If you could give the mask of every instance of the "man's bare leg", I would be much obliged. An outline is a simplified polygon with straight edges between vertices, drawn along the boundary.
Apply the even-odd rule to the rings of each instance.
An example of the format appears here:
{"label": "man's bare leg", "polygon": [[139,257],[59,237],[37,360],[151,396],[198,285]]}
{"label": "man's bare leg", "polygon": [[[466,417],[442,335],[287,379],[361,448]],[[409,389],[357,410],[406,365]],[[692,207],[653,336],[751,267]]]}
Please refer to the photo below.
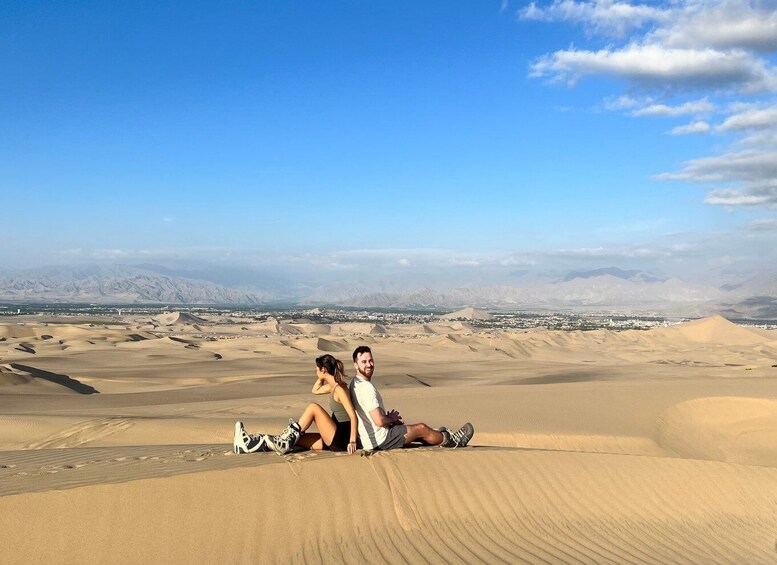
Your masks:
{"label": "man's bare leg", "polygon": [[444,437],[442,433],[430,427],[424,423],[406,425],[407,429],[404,438],[404,445],[406,446],[415,441],[422,441],[430,445],[439,445],[444,441]]}

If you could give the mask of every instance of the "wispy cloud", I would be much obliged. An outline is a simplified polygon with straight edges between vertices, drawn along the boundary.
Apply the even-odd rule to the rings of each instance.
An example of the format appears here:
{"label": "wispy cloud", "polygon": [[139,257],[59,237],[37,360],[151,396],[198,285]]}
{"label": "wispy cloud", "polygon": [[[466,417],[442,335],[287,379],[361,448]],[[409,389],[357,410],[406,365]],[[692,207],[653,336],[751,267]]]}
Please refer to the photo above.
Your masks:
{"label": "wispy cloud", "polygon": [[669,46],[689,48],[704,46],[719,49],[741,49],[763,53],[773,52],[777,46],[777,15],[774,11],[774,3],[769,1],[725,0],[688,0],[681,2],[674,2],[671,11],[672,17],[667,20],[669,24],[658,29],[649,35],[649,39]]}
{"label": "wispy cloud", "polygon": [[715,110],[715,105],[711,103],[705,98],[700,100],[686,102],[682,104],[672,106],[665,104],[651,104],[633,111],[630,115],[641,116],[674,117],[674,116],[707,114]]}
{"label": "wispy cloud", "polygon": [[703,121],[696,121],[685,125],[673,127],[670,131],[670,135],[704,134],[709,133],[712,129],[708,123]]}
{"label": "wispy cloud", "polygon": [[679,180],[705,184],[710,191],[704,201],[710,205],[761,207],[777,207],[777,70],[773,63],[777,48],[777,4],[772,0],[669,0],[660,4],[607,0],[574,1],[555,0],[543,6],[533,3],[519,12],[520,19],[550,22],[565,22],[580,25],[591,35],[604,37],[609,43],[598,49],[569,48],[541,56],[530,67],[530,76],[573,86],[584,77],[605,77],[621,79],[629,94],[611,96],[604,100],[603,108],[642,118],[673,118],[691,116],[690,123],[675,125],[666,132],[672,135],[705,134],[725,134],[739,137],[733,143],[748,147],[747,151],[725,150],[720,155],[696,159],[684,163],[679,171],[655,175],[659,180]]}
{"label": "wispy cloud", "polygon": [[609,0],[596,0],[592,2],[581,2],[570,0],[556,0],[544,8],[533,2],[519,12],[519,17],[527,20],[552,21],[564,21],[584,24],[593,33],[597,33],[615,37],[622,37],[632,30],[653,22],[666,20],[669,16],[669,11],[649,6]]}
{"label": "wispy cloud", "polygon": [[738,131],[771,130],[777,127],[777,104],[775,104],[764,108],[754,107],[749,107],[731,115],[716,128],[721,131]]}
{"label": "wispy cloud", "polygon": [[661,180],[681,180],[699,183],[736,183],[739,188],[722,188],[712,190],[705,201],[710,204],[729,206],[763,206],[772,207],[777,205],[777,151],[741,151],[718,156],[702,158],[687,162],[680,172],[660,174],[656,177]]}
{"label": "wispy cloud", "polygon": [[777,232],[777,219],[760,219],[752,222],[746,227],[749,229],[755,231],[773,231]]}
{"label": "wispy cloud", "polygon": [[[340,250],[317,253],[276,253],[255,249],[199,248],[177,249],[130,249],[70,250],[69,262],[132,265],[142,264],[153,270],[155,265],[167,270],[159,271],[227,284],[236,284],[298,292],[299,288],[308,289],[329,285],[354,286],[365,292],[420,288],[450,288],[469,285],[492,286],[515,284],[518,271],[522,282],[556,279],[570,270],[595,269],[614,266],[625,269],[636,269],[694,280],[707,280],[711,275],[710,266],[721,266],[720,257],[736,257],[736,267],[743,271],[777,261],[777,248],[774,244],[777,220],[763,218],[738,228],[718,233],[679,233],[651,236],[649,229],[643,241],[628,245],[623,244],[556,248],[520,251],[465,252],[448,249],[362,249]],[[736,198],[734,194],[720,197]]]}

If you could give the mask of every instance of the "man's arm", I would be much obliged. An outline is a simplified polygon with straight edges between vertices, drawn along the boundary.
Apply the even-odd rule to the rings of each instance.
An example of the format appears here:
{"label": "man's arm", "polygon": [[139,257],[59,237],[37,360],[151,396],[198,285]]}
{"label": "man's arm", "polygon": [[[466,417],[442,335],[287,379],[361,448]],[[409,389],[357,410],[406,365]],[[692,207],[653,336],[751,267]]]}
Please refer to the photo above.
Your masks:
{"label": "man's arm", "polygon": [[386,414],[382,411],[380,407],[377,407],[369,413],[372,420],[375,425],[382,428],[391,426],[395,424],[401,424],[402,420],[400,415],[395,409]]}

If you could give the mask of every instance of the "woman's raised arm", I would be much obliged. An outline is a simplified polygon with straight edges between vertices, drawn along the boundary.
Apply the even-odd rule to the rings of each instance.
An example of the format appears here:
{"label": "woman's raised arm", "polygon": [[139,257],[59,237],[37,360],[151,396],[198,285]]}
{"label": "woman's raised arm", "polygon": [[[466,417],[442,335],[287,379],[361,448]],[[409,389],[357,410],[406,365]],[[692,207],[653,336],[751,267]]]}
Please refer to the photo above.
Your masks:
{"label": "woman's raised arm", "polygon": [[331,385],[325,381],[327,380],[317,378],[314,384],[311,392],[314,394],[320,395],[329,393],[331,390]]}

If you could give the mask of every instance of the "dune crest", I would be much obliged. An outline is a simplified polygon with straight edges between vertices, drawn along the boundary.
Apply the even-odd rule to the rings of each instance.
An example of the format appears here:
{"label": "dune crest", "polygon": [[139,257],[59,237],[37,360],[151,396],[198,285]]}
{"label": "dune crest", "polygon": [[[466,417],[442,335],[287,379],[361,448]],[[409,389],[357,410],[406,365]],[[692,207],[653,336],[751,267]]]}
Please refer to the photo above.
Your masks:
{"label": "dune crest", "polygon": [[166,314],[162,314],[153,318],[154,321],[163,326],[182,325],[192,325],[206,323],[205,319],[186,312],[171,312]]}
{"label": "dune crest", "polygon": [[439,319],[444,320],[490,320],[495,319],[493,315],[486,311],[478,308],[468,307],[445,315],[439,316]]}

